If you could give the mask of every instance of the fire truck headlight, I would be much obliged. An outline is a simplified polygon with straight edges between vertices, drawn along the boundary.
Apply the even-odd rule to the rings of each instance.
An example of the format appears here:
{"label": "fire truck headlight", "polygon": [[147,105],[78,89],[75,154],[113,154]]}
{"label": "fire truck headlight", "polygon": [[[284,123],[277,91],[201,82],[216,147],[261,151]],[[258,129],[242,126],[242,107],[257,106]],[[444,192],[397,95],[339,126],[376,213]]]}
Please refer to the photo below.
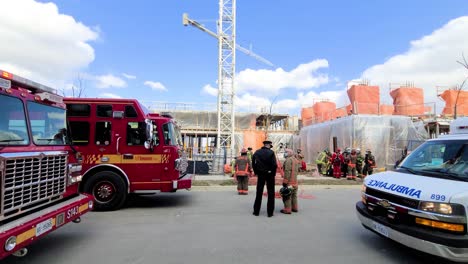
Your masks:
{"label": "fire truck headlight", "polygon": [[12,236],[10,237],[6,240],[5,245],[4,247],[6,251],[12,251],[16,246],[16,240],[17,240],[16,236]]}
{"label": "fire truck headlight", "polygon": [[92,210],[93,209],[93,205],[94,205],[93,201],[89,201],[88,204],[89,209]]}
{"label": "fire truck headlight", "polygon": [[76,152],[75,155],[76,160],[80,163],[82,162],[83,156],[82,158],[82,153],[80,152]]}
{"label": "fire truck headlight", "polygon": [[175,168],[176,170],[180,170],[180,165],[181,161],[179,158],[175,160]]}

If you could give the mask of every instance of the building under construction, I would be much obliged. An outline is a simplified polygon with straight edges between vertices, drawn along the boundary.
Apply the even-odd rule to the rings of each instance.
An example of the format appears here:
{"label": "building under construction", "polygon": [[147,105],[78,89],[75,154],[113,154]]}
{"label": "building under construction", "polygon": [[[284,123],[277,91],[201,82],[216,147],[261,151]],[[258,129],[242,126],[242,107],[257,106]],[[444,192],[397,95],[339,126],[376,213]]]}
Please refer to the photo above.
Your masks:
{"label": "building under construction", "polygon": [[300,128],[299,119],[297,116],[291,116],[287,114],[259,112],[239,112],[235,113],[235,125],[234,138],[232,141],[235,145],[222,148],[216,147],[217,137],[217,127],[218,117],[213,105],[206,105],[183,103],[170,103],[143,102],[151,111],[170,114],[178,123],[181,127],[181,131],[183,139],[184,148],[190,159],[197,161],[206,161],[210,168],[210,171],[217,172],[223,171],[223,164],[229,164],[233,157],[238,156],[241,149],[251,147],[255,150],[261,147],[263,141],[267,138],[273,141],[275,150],[279,151],[278,146],[292,147],[294,134],[296,136]]}
{"label": "building under construction", "polygon": [[324,101],[316,102],[313,106],[302,109],[301,118],[304,126],[301,130],[299,137],[295,139],[295,144],[301,147],[304,151],[306,162],[313,163],[318,152],[327,149],[332,151],[338,148],[359,148],[363,151],[369,148],[376,157],[377,165],[383,168],[391,168],[402,156],[402,152],[408,148],[413,148],[428,138],[433,138],[439,135],[448,133],[449,124],[455,116],[468,116],[468,92],[455,89],[438,90],[438,96],[445,101],[445,106],[440,115],[436,115],[436,102],[425,103],[423,89],[415,87],[411,84],[399,85],[391,85],[389,91],[393,101],[393,105],[384,105],[380,103],[380,86],[372,86],[367,83],[357,83],[349,85],[347,92],[351,104],[337,109],[334,102]]}

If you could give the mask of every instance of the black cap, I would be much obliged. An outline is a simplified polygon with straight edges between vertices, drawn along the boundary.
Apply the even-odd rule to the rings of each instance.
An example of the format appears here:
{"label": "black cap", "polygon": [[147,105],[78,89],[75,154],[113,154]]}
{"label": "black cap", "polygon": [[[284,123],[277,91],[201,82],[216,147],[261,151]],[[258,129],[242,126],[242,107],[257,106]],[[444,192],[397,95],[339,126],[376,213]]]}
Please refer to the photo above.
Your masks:
{"label": "black cap", "polygon": [[248,147],[248,150],[252,150],[252,147]]}
{"label": "black cap", "polygon": [[271,146],[272,142],[273,141],[268,140],[264,140],[266,141],[263,141],[264,146],[266,144],[270,144]]}

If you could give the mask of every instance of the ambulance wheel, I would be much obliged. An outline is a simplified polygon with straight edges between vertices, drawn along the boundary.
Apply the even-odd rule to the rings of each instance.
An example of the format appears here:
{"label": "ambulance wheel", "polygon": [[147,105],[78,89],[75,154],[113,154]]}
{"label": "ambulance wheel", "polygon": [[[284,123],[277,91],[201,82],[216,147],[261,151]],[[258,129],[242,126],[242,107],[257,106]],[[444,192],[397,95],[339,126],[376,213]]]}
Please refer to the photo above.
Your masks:
{"label": "ambulance wheel", "polygon": [[93,195],[95,201],[94,206],[95,210],[100,211],[118,210],[124,203],[126,199],[127,194],[126,185],[123,179],[117,174],[113,172],[109,171],[102,171],[97,173],[92,176],[85,182],[84,187],[84,192]]}

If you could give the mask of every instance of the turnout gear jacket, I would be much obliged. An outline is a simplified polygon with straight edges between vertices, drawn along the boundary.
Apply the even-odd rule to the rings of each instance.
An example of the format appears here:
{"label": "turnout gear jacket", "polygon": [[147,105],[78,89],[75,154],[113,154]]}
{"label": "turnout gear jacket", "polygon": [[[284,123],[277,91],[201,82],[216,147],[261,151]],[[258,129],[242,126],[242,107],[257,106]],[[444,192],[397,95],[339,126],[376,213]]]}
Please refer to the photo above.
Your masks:
{"label": "turnout gear jacket", "polygon": [[234,169],[235,167],[235,175],[238,176],[250,176],[252,169],[251,163],[247,156],[248,155],[241,155],[236,159]]}
{"label": "turnout gear jacket", "polygon": [[287,158],[284,162],[283,166],[284,170],[284,175],[283,184],[288,184],[293,186],[297,186],[298,184],[297,179],[298,171],[299,173],[300,164],[298,160],[294,157],[292,156]]}

